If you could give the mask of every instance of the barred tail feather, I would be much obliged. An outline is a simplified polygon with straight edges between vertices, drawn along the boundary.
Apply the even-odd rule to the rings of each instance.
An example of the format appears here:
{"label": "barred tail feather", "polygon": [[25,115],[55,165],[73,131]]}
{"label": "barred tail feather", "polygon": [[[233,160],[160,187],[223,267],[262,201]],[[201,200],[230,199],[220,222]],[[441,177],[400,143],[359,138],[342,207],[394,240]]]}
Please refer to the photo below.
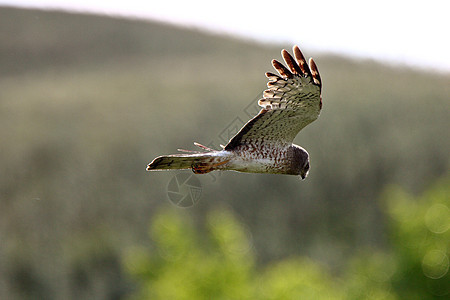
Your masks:
{"label": "barred tail feather", "polygon": [[212,153],[204,153],[200,154],[196,153],[197,154],[179,154],[163,156],[160,156],[154,159],[147,167],[147,171],[162,170],[174,170],[191,169],[197,174],[203,174],[212,171],[217,167],[227,162],[227,160],[224,160],[217,156]]}
{"label": "barred tail feather", "polygon": [[156,170],[161,170],[182,169],[190,169],[193,163],[197,160],[201,160],[204,155],[194,154],[188,154],[184,155],[180,154],[178,155],[174,155],[160,156],[154,159],[147,167],[147,171]]}

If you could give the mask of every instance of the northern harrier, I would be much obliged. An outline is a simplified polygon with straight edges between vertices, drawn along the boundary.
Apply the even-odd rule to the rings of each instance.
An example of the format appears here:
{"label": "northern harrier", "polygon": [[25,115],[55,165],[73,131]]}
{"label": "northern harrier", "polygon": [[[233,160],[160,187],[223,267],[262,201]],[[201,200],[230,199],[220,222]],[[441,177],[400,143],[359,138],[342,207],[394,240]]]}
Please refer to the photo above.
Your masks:
{"label": "northern harrier", "polygon": [[292,143],[298,132],[306,126],[318,118],[322,106],[321,89],[321,80],[317,67],[311,57],[308,65],[298,46],[293,46],[294,59],[284,48],[281,53],[288,68],[276,60],[272,60],[273,67],[278,71],[279,75],[267,71],[266,76],[269,80],[267,89],[258,103],[262,108],[258,114],[246,123],[222,150],[214,150],[197,143],[195,145],[202,148],[203,152],[197,151],[187,154],[176,154],[157,157],[147,166],[147,170],[190,169],[197,174],[204,174],[216,170],[232,170],[240,172],[298,175],[303,179],[307,176],[310,166],[308,152],[301,147]]}

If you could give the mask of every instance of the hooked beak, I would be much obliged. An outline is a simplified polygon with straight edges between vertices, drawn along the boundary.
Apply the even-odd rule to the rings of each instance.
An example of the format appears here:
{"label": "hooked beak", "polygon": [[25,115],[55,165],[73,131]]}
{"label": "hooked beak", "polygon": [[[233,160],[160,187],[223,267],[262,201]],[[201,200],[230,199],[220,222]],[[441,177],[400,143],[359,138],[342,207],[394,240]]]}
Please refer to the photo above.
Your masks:
{"label": "hooked beak", "polygon": [[304,180],[307,176],[309,172],[309,171],[305,172],[301,172],[301,174],[300,175],[302,180]]}

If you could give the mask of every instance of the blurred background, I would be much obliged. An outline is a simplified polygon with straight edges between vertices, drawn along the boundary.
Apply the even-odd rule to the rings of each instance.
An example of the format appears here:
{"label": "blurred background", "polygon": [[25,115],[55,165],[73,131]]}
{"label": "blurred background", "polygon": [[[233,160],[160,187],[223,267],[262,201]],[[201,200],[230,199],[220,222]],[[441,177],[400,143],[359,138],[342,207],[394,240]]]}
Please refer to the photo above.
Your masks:
{"label": "blurred background", "polygon": [[[400,5],[348,8],[352,1],[338,8],[319,1],[312,9],[307,3],[289,3],[262,14],[269,6],[237,9],[204,7],[174,3],[148,9],[127,3],[135,10],[126,10],[115,2],[108,6],[91,7],[81,1],[0,1],[0,24],[0,299],[435,299],[449,297],[450,197],[449,161],[450,137],[450,52],[442,31],[449,24],[438,4],[425,7]],[[231,172],[193,175],[191,171],[146,173],[146,164],[158,155],[175,153],[177,148],[194,149],[194,141],[217,148],[226,142],[257,110],[256,102],[267,84],[264,72],[273,70],[269,60],[280,57],[281,48],[291,49],[297,43],[307,57],[314,56],[323,80],[323,108],[320,118],[299,133],[294,142],[309,150],[312,170],[304,182],[292,176],[235,173]]]}

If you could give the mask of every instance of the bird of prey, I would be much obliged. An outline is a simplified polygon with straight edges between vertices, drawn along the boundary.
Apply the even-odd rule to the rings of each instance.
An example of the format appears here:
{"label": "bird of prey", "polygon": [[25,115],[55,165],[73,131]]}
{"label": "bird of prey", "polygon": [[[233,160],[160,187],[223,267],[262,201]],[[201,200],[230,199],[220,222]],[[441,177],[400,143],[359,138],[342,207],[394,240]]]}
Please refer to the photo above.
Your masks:
{"label": "bird of prey", "polygon": [[271,62],[279,75],[269,72],[265,74],[269,80],[267,87],[258,103],[262,108],[259,113],[245,124],[235,136],[231,138],[227,145],[222,146],[223,150],[215,150],[194,142],[204,151],[189,151],[189,153],[159,156],[146,166],[148,171],[178,169],[190,169],[197,174],[204,174],[216,170],[231,170],[241,172],[297,175],[305,180],[310,168],[309,155],[307,151],[298,145],[293,144],[294,139],[300,130],[318,118],[322,107],[321,86],[321,79],[315,62],[310,57],[308,65],[298,46],[293,46],[294,58],[284,48],[281,53],[287,67],[275,59]]}

